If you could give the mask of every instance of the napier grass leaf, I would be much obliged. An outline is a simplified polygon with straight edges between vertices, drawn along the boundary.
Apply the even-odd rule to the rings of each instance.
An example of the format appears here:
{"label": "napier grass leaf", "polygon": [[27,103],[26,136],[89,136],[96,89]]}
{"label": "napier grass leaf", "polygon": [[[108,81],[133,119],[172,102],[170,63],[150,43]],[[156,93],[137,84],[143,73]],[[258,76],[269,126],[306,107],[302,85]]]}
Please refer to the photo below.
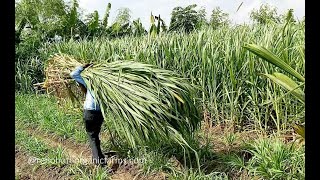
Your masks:
{"label": "napier grass leaf", "polygon": [[[276,55],[265,48],[254,44],[248,44],[243,47],[245,48],[251,52],[255,54],[261,58],[277,66],[278,67],[294,76],[304,83],[299,85],[290,78],[282,73],[276,72],[271,75],[272,74],[262,74],[277,84],[281,86],[296,97],[304,104],[305,100],[305,95],[303,91],[301,90],[300,86],[304,85],[305,80],[306,79],[286,63],[278,57]],[[298,134],[304,139],[305,135],[304,136],[305,128],[303,125],[295,125],[294,127],[294,131]],[[269,103],[268,101],[267,103],[263,103],[265,104]],[[283,97],[278,98],[279,99]]]}
{"label": "napier grass leaf", "polygon": [[[177,143],[196,153],[187,142],[192,138],[194,133],[199,127],[201,118],[198,106],[194,103],[193,96],[195,89],[187,80],[181,77],[177,76],[174,72],[157,68],[151,65],[127,60],[129,61],[117,61],[106,63],[95,64],[85,69],[81,74],[85,81],[88,89],[92,92],[101,108],[105,119],[108,111],[117,116],[117,118],[111,119],[112,124],[107,124],[108,128],[123,139],[125,139],[132,148],[147,144],[151,141],[154,143]],[[50,59],[51,62],[47,69],[47,78],[51,78],[55,75],[49,75],[53,67],[64,71],[68,70],[70,72],[81,63],[69,56],[65,55],[58,55]]]}
{"label": "napier grass leaf", "polygon": [[305,97],[304,93],[296,82],[295,83],[292,79],[285,75],[281,73],[273,73],[272,75],[270,74],[265,74],[263,75],[267,77],[271,80],[277,84],[281,86],[292,93],[295,96],[301,101],[303,102],[305,101]]}
{"label": "napier grass leaf", "polygon": [[304,82],[305,80],[305,78],[296,71],[286,63],[278,57],[276,55],[265,48],[254,44],[248,44],[243,47],[245,48],[251,52],[255,54],[261,58],[273,64],[287,72],[299,79],[300,81]]}

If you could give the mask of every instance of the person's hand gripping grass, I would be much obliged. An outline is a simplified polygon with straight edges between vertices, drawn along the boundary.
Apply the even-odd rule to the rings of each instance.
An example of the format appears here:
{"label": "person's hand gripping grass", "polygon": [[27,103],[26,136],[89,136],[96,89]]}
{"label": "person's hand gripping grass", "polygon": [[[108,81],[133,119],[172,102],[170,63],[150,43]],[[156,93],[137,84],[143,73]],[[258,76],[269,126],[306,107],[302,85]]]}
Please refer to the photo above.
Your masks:
{"label": "person's hand gripping grass", "polygon": [[82,64],[83,69],[85,69],[93,65],[93,63],[87,63],[83,65]]}

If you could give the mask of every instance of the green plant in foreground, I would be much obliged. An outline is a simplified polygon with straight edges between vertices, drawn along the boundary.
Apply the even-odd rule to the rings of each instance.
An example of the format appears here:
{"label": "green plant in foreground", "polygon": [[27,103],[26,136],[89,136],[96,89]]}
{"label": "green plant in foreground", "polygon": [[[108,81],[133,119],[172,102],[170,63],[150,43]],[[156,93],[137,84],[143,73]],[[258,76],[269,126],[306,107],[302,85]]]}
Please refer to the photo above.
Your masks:
{"label": "green plant in foreground", "polygon": [[231,154],[229,154],[223,155],[221,159],[232,169],[235,169],[241,171],[246,168],[246,166],[244,158],[237,155],[238,154],[233,153]]}
{"label": "green plant in foreground", "polygon": [[304,151],[302,147],[296,147],[294,143],[290,144],[285,144],[279,140],[271,139],[261,139],[252,143],[249,151],[253,156],[247,163],[246,167],[251,175],[263,177],[265,179],[304,179],[305,175],[305,168],[304,166],[305,162],[304,155]]}
{"label": "green plant in foreground", "polygon": [[[305,103],[305,96],[304,91],[302,91],[301,87],[305,85],[305,78],[300,74],[284,61],[278,57],[276,55],[265,48],[254,44],[248,44],[243,47],[245,48],[259,57],[271,63],[285,71],[296,78],[301,82],[299,83],[298,83],[293,80],[289,77],[279,72],[276,72],[272,74],[263,74],[263,75],[282,87],[297,98],[300,102]],[[305,129],[303,125],[295,125],[294,128],[296,132],[304,138],[305,138]],[[281,97],[277,99],[284,98],[282,97]]]}

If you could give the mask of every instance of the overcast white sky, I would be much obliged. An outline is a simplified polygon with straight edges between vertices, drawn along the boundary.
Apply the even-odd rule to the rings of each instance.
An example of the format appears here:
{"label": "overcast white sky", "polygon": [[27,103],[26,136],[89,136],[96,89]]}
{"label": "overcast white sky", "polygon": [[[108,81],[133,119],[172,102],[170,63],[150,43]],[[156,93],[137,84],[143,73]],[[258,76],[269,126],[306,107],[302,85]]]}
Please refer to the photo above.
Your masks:
{"label": "overcast white sky", "polygon": [[[154,16],[160,14],[165,23],[169,26],[171,14],[173,8],[179,6],[184,7],[191,4],[196,4],[200,7],[205,7],[207,14],[208,19],[213,8],[218,6],[225,12],[229,13],[229,18],[235,23],[249,22],[249,14],[252,9],[258,9],[261,4],[267,3],[276,7],[277,7],[278,13],[282,13],[291,8],[294,9],[294,14],[296,18],[301,19],[305,14],[305,0],[134,0],[78,0],[80,8],[83,9],[84,14],[90,13],[97,10],[101,19],[104,15],[108,2],[110,2],[112,7],[110,12],[109,23],[113,22],[119,8],[126,7],[131,10],[131,20],[140,19],[144,27],[150,27],[150,13],[152,12]],[[235,12],[242,1],[243,3],[238,12]]]}

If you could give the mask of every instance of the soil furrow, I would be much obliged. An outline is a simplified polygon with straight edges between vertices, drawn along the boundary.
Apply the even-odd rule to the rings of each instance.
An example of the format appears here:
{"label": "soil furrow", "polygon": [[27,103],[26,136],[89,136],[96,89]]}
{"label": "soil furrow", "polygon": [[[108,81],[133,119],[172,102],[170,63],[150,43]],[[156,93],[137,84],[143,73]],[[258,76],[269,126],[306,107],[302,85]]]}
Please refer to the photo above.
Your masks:
{"label": "soil furrow", "polygon": [[[91,154],[89,146],[78,144],[65,139],[59,138],[53,135],[47,134],[31,128],[25,128],[24,130],[29,134],[34,137],[44,142],[49,146],[53,148],[62,147],[64,150],[69,161],[76,164],[78,163],[88,165],[94,167],[91,163]],[[155,180],[166,179],[166,173],[157,173],[146,176],[141,173],[137,165],[133,164],[120,164],[114,163],[117,161],[112,161],[112,163],[109,161],[108,165],[113,171],[111,175],[111,179],[118,180],[131,180],[136,179]]]}

